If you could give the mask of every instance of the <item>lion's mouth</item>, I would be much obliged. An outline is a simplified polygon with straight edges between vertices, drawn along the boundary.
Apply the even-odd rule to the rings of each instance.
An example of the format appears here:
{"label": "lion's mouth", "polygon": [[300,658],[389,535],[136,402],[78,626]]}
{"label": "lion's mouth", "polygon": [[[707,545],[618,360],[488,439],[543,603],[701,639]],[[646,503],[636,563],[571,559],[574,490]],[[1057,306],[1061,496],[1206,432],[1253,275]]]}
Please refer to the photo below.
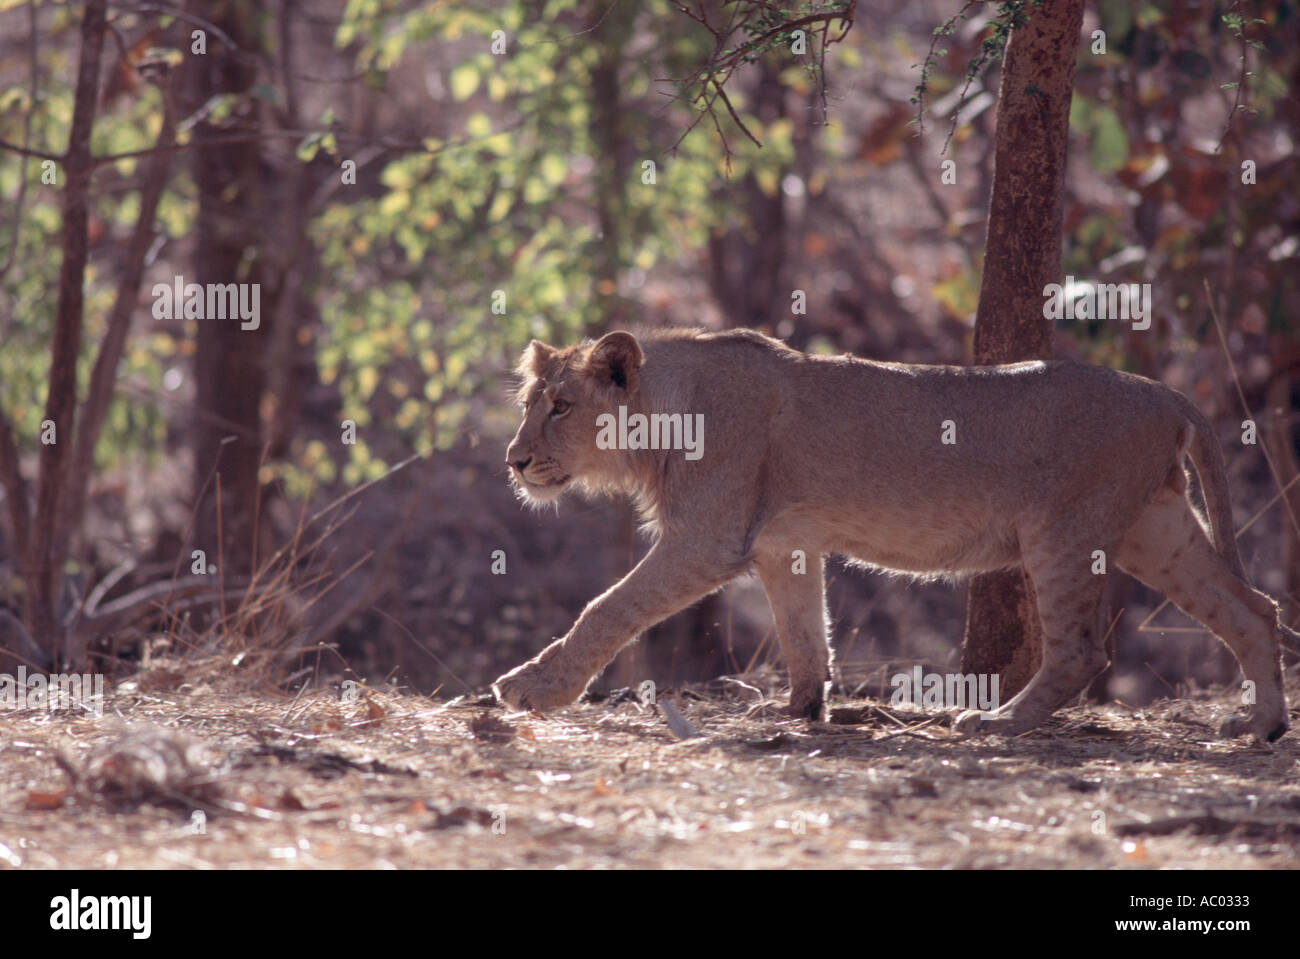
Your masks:
{"label": "lion's mouth", "polygon": [[529,491],[558,491],[568,484],[572,478],[569,474],[560,473],[539,477],[531,477],[522,473],[517,473],[519,480]]}

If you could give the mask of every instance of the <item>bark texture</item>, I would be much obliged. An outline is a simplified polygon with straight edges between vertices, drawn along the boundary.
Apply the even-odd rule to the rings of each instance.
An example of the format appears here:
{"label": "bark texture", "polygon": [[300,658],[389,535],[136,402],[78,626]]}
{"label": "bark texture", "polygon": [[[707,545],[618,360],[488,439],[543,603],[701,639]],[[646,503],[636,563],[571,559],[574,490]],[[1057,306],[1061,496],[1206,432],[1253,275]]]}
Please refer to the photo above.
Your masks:
{"label": "bark texture", "polygon": [[[1082,0],[1045,0],[1040,7],[1025,6],[1026,21],[1014,29],[1006,51],[998,103],[994,181],[974,339],[974,364],[982,365],[1051,357],[1053,324],[1043,316],[1043,287],[1060,280],[1061,268],[1063,190],[1068,141],[1068,121],[1083,8]],[[970,586],[961,668],[963,672],[1000,674],[1000,696],[1004,701],[1024,687],[1041,662],[1041,635],[1032,585],[1021,568],[976,576]]]}

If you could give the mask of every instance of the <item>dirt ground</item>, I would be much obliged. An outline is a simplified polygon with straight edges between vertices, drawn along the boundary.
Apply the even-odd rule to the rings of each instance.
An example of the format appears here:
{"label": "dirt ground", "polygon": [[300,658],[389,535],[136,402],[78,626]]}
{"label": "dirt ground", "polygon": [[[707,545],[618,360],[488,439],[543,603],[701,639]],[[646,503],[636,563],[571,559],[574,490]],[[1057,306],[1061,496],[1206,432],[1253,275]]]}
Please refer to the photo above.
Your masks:
{"label": "dirt ground", "polygon": [[926,716],[862,702],[837,705],[836,722],[813,725],[783,718],[774,709],[775,676],[715,684],[659,696],[677,707],[641,705],[629,692],[544,717],[507,713],[483,697],[445,701],[359,687],[291,696],[235,690],[229,681],[193,682],[181,668],[158,666],[109,690],[103,719],[35,709],[0,712],[0,868],[654,868],[663,867],[1128,868],[1295,868],[1300,865],[1300,734],[1294,731],[1271,746],[1216,739],[1213,729],[1230,708],[1229,692],[1195,693],[1136,712],[1118,705],[1064,709],[1046,728],[1015,738],[960,739],[949,732],[947,715]]}

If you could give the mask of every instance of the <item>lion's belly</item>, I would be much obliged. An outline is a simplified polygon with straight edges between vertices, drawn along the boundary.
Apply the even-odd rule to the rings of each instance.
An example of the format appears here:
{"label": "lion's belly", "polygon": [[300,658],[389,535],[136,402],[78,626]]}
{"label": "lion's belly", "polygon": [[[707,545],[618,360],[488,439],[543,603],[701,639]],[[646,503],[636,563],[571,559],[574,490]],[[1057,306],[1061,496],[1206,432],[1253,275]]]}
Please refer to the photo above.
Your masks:
{"label": "lion's belly", "polygon": [[913,510],[904,515],[888,515],[876,510],[861,511],[849,509],[800,506],[786,510],[766,524],[754,547],[761,552],[801,549],[816,554],[837,553],[880,569],[923,575],[969,573],[1003,568],[1019,561],[1019,544],[1011,524],[981,516],[958,517],[950,510]]}

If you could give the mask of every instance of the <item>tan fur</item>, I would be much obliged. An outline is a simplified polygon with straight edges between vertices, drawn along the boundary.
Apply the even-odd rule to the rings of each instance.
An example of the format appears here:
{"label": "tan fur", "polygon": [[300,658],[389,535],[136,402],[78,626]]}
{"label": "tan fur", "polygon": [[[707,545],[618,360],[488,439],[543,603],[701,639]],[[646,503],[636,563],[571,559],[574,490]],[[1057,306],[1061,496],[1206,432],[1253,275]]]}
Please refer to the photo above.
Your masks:
{"label": "tan fur", "polygon": [[[1035,726],[1079,693],[1107,662],[1094,626],[1105,577],[1092,573],[1095,552],[1156,588],[1226,641],[1255,689],[1256,702],[1223,730],[1273,740],[1287,729],[1276,603],[1246,583],[1235,544],[1222,455],[1206,418],[1182,394],[1142,377],[1071,362],[1035,362],[983,368],[907,365],[805,355],[750,330],[716,334],[690,331],[609,334],[598,342],[557,349],[533,341],[521,365],[524,420],[506,455],[520,493],[534,502],[550,502],[566,489],[631,494],[657,537],[654,547],[624,579],[589,604],[567,635],[494,683],[496,694],[509,705],[546,711],[573,702],[625,644],[641,632],[745,572],[756,571],[769,597],[790,676],[792,713],[821,718],[831,676],[821,557],[840,553],[875,568],[921,576],[958,576],[1023,564],[1034,582],[1044,635],[1043,667],[1023,691],[991,713],[963,712],[958,729],[1015,733]],[[607,450],[596,448],[598,414],[628,411],[704,414],[703,457],[691,462],[678,450]],[[1184,455],[1197,468],[1211,521],[1202,519],[1185,496]],[[945,420],[955,424],[956,444],[941,443]],[[805,573],[794,572],[798,550],[807,556]]]}

